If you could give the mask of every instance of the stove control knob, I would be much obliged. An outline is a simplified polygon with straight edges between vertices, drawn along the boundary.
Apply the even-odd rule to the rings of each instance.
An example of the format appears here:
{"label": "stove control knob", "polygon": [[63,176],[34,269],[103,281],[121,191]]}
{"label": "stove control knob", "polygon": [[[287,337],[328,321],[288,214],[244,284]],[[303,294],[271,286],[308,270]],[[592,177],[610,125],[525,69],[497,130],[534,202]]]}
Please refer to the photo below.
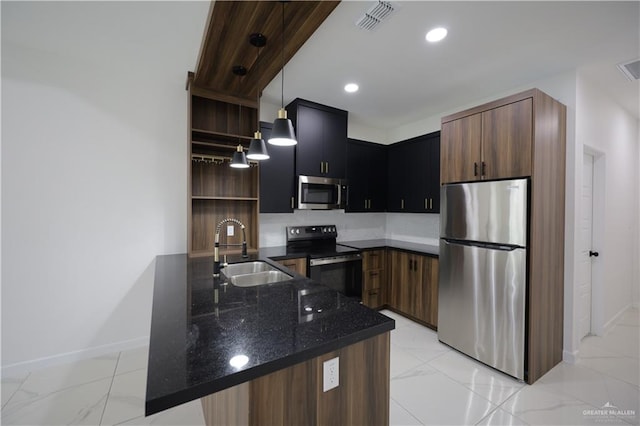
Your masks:
{"label": "stove control knob", "polygon": [[296,234],[300,234],[300,230],[298,229],[296,229]]}
{"label": "stove control knob", "polygon": [[336,232],[336,228],[334,227],[333,226],[331,230],[333,231],[331,232]]}
{"label": "stove control knob", "polygon": [[326,227],[325,226],[322,230],[324,234],[325,233],[328,231]]}
{"label": "stove control knob", "polygon": [[290,231],[291,234],[294,234],[295,232],[294,228],[293,230],[292,228]]}

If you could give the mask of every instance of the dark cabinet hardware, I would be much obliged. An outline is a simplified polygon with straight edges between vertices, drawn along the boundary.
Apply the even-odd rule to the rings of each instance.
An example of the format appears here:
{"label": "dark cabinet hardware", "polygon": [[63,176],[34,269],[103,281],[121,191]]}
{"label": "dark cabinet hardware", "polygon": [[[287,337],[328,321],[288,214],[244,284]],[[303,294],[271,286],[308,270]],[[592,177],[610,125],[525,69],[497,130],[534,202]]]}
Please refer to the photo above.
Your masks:
{"label": "dark cabinet hardware", "polygon": [[478,166],[477,162],[474,162],[474,176],[477,176],[478,174]]}

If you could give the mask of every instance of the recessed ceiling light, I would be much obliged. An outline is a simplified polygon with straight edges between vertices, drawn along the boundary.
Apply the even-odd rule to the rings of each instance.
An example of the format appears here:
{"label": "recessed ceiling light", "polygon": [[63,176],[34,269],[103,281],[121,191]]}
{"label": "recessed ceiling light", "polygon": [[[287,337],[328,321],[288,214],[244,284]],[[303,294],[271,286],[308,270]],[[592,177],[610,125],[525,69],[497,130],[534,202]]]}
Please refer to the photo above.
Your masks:
{"label": "recessed ceiling light", "polygon": [[359,90],[359,86],[357,84],[353,83],[349,83],[344,86],[344,90],[349,93],[353,93],[358,91]]}
{"label": "recessed ceiling light", "polygon": [[429,31],[426,35],[426,40],[430,42],[436,42],[440,41],[446,37],[447,33],[447,29],[442,27],[438,27]]}

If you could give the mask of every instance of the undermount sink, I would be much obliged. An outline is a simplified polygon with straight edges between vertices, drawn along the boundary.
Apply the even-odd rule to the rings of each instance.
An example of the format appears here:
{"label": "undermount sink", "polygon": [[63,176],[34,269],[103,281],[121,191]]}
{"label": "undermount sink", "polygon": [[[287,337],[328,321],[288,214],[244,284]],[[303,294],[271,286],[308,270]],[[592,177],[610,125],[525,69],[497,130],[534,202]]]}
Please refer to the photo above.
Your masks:
{"label": "undermount sink", "polygon": [[280,282],[290,280],[294,277],[285,273],[265,262],[261,261],[253,261],[251,262],[238,263],[228,265],[221,269],[221,273],[226,276],[230,283],[239,287],[248,287]]}

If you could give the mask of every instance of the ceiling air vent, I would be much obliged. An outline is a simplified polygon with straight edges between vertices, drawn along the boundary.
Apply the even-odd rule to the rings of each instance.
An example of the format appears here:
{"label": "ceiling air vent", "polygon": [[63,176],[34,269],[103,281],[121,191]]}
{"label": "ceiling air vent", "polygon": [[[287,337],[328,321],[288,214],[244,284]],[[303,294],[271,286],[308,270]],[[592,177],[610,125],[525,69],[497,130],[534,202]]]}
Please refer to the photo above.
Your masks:
{"label": "ceiling air vent", "polygon": [[617,66],[624,75],[631,81],[640,80],[640,59],[636,59],[628,62],[618,64]]}
{"label": "ceiling air vent", "polygon": [[387,1],[376,1],[356,22],[356,26],[362,29],[372,31],[396,10],[396,6]]}

